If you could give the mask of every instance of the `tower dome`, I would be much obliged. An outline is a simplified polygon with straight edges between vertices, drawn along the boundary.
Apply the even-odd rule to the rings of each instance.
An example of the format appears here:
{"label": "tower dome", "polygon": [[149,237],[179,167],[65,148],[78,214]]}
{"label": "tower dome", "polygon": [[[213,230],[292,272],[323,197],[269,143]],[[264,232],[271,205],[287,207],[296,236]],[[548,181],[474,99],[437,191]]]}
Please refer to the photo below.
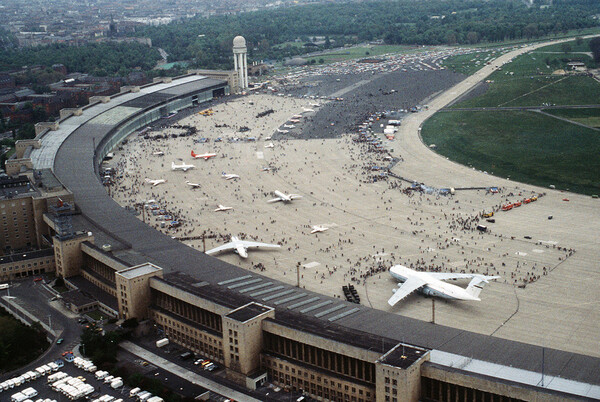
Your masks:
{"label": "tower dome", "polygon": [[233,40],[233,49],[236,50],[246,50],[246,41],[244,37],[242,36],[236,36]]}

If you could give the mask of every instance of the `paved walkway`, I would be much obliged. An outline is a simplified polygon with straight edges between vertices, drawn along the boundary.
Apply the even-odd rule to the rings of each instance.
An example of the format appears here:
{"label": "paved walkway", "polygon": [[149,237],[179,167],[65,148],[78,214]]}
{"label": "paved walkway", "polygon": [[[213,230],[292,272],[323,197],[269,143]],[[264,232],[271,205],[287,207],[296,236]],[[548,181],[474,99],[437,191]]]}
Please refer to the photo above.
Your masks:
{"label": "paved walkway", "polygon": [[204,377],[187,369],[165,359],[129,341],[124,341],[119,345],[125,350],[147,361],[160,368],[185,379],[190,382],[215,392],[228,398],[241,401],[258,402],[261,401],[246,394],[236,391]]}

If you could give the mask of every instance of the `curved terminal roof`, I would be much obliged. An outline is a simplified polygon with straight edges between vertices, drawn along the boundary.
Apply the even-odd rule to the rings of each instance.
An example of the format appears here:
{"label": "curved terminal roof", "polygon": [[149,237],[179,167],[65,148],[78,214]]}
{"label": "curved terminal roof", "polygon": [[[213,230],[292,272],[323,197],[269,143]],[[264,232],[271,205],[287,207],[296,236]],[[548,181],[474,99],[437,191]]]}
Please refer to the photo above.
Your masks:
{"label": "curved terminal roof", "polygon": [[[64,185],[72,191],[77,204],[90,227],[103,232],[102,236],[128,248],[127,253],[118,256],[132,265],[147,261],[162,267],[166,274],[180,273],[191,276],[195,280],[177,285],[194,293],[198,284],[220,290],[215,297],[221,297],[225,306],[233,300],[239,300],[241,305],[253,300],[277,308],[276,316],[302,328],[304,322],[319,320],[325,332],[335,324],[357,331],[444,352],[438,363],[456,367],[455,362],[463,367],[465,358],[508,368],[513,368],[539,374],[542,362],[542,347],[438,325],[350,303],[295,287],[224,262],[178,242],[148,226],[119,206],[106,192],[95,172],[93,143],[98,144],[111,130],[111,124],[98,124],[99,121],[119,123],[131,116],[126,110],[119,115],[113,110],[127,102],[143,102],[193,91],[208,83],[199,77],[186,77],[169,84],[160,84],[132,96],[118,97],[105,104],[95,105],[86,110],[83,116],[68,118],[61,126],[62,130],[49,133],[34,157],[34,166],[38,168],[53,163],[54,171]],[[596,395],[600,395],[600,359],[564,351],[545,349],[545,376],[557,376],[584,383],[585,395],[589,395],[590,383]],[[525,379],[520,375],[512,377],[508,379],[523,383]],[[484,369],[476,365],[475,370]],[[572,388],[563,391],[574,392]]]}

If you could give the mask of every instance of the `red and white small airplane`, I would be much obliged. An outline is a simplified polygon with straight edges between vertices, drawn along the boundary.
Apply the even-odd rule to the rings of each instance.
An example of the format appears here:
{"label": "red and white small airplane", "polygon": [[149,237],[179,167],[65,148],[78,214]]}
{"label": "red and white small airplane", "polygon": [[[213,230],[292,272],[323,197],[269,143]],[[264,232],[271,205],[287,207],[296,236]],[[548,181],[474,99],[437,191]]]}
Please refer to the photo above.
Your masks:
{"label": "red and white small airplane", "polygon": [[212,153],[196,154],[193,150],[191,152],[191,156],[196,159],[202,159],[207,160],[211,158],[211,157],[215,157],[217,155],[216,153]]}

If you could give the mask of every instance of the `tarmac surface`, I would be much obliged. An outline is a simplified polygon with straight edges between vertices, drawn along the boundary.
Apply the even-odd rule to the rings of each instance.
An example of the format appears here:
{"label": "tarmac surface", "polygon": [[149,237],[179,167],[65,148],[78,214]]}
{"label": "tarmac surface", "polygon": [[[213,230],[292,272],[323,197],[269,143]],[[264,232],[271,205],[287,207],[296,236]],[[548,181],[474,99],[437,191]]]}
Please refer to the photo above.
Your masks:
{"label": "tarmac surface", "polygon": [[[388,153],[371,153],[364,144],[354,142],[356,127],[375,111],[401,108],[451,86],[461,78],[442,70],[417,72],[428,83],[428,91],[416,86],[399,97],[372,90],[383,83],[358,85],[341,101],[312,100],[295,97],[254,94],[213,106],[214,116],[192,115],[178,121],[178,125],[194,127],[199,131],[195,136],[152,140],[133,136],[110,164],[118,169],[110,194],[123,206],[132,209],[153,198],[165,213],[146,211],[140,218],[165,232],[202,251],[204,234],[207,250],[225,242],[230,234],[283,245],[279,251],[250,251],[248,260],[227,252],[219,255],[220,259],[293,285],[299,280],[302,287],[328,296],[343,297],[340,285],[353,283],[365,305],[426,321],[432,320],[432,301],[415,293],[392,308],[386,303],[396,285],[387,272],[390,266],[398,263],[420,270],[476,272],[503,277],[485,286],[479,303],[435,301],[435,323],[488,335],[599,357],[600,318],[597,262],[600,256],[598,200],[509,181],[450,162],[423,145],[418,135],[421,122],[465,90],[459,85],[472,85],[486,76],[483,70],[428,103],[429,109],[407,115],[395,140],[384,143]],[[499,194],[483,190],[457,190],[453,196],[409,190],[410,184],[393,178],[375,181],[372,167],[385,165],[388,154],[402,159],[391,172],[434,188],[499,187]],[[267,202],[274,190],[303,195],[289,204]],[[498,210],[503,204],[520,200],[539,194],[539,200],[506,212]],[[151,131],[148,135],[185,133],[186,129],[172,126]],[[191,159],[190,153],[216,152],[217,156],[206,161]],[[196,167],[186,172],[170,170],[171,162],[192,164]],[[484,223],[481,213],[495,210],[495,223]],[[143,182],[145,178],[168,180],[156,187]],[[312,224],[328,227],[326,232],[310,234]],[[221,172],[239,174],[239,180],[223,180]],[[329,107],[340,108],[333,126]],[[376,98],[369,107],[361,107],[360,99]],[[234,207],[230,211],[214,212],[218,204]],[[474,228],[482,222],[490,229],[484,234]],[[288,121],[295,114],[304,116],[296,124]],[[186,179],[201,186],[197,190],[185,184]],[[167,228],[172,219],[182,224],[176,228]],[[198,137],[210,138],[208,143],[194,143]],[[365,80],[358,74],[348,86]],[[270,110],[274,112],[258,119],[257,114]],[[389,83],[398,79],[393,75],[388,75]],[[501,60],[487,67],[491,71]],[[242,140],[251,136],[258,141]],[[160,150],[165,156],[152,155]]]}

